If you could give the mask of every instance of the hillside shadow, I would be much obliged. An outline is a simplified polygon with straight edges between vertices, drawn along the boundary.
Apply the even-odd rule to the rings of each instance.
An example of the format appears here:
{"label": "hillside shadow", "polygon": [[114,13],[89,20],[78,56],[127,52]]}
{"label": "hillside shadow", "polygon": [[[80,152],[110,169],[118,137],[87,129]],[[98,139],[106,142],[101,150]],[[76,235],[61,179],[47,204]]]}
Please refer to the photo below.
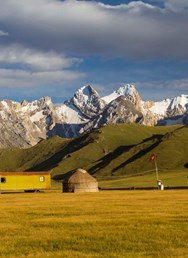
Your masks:
{"label": "hillside shadow", "polygon": [[60,137],[65,138],[72,138],[76,136],[75,133],[75,131],[79,131],[79,130],[81,127],[81,125],[77,124],[64,124],[56,123],[54,127],[52,129],[48,130],[47,134],[47,138],[51,138],[52,136],[57,135]]}
{"label": "hillside shadow", "polygon": [[121,146],[117,148],[112,152],[111,152],[103,157],[103,158],[100,159],[96,162],[100,162],[99,163],[90,168],[88,171],[90,174],[94,174],[99,170],[107,166],[111,161],[115,159],[122,154],[122,153],[127,152],[133,147],[135,146],[133,145],[131,146]]}
{"label": "hillside shadow", "polygon": [[169,117],[167,117],[163,119],[158,120],[157,125],[158,126],[163,126],[167,125],[167,121],[172,121],[172,122],[180,119],[181,117],[182,119],[182,115],[175,115],[177,116],[172,116],[168,118]]}
{"label": "hillside shadow", "polygon": [[[143,140],[142,142],[136,145],[125,146],[121,146],[117,148],[112,152],[106,155],[102,158],[95,162],[99,162],[88,170],[88,171],[90,174],[94,174],[98,171],[110,164],[110,162],[111,162],[117,158],[124,153],[128,152],[129,151],[136,146],[137,146],[144,143],[148,142],[153,141],[155,142],[153,147],[148,147],[148,151],[146,149],[145,152],[147,153],[157,146],[163,137],[164,136],[160,134],[156,134],[152,136]],[[118,165],[118,168],[113,169],[113,172],[120,168],[119,167]],[[141,153],[140,152],[139,156],[144,155],[146,155]],[[130,159],[135,159],[135,155]],[[121,163],[120,167],[122,165]],[[137,158],[139,158],[138,156]]]}
{"label": "hillside shadow", "polygon": [[72,154],[81,148],[82,148],[90,143],[91,143],[95,140],[87,134],[84,135],[80,137],[78,137],[71,141],[66,144],[63,148],[63,149],[57,152],[51,156],[51,157],[40,163],[35,166],[31,167],[25,171],[31,171],[50,170],[57,166],[59,162],[61,162],[63,159],[70,158]]}
{"label": "hillside shadow", "polygon": [[64,174],[59,174],[52,177],[53,180],[59,181],[63,181],[67,178],[71,176],[75,171],[75,169],[72,170]]}
{"label": "hillside shadow", "polygon": [[136,154],[134,155],[130,158],[118,166],[113,169],[112,172],[118,171],[117,170],[122,168],[131,163],[137,161],[135,160],[139,159],[145,155],[150,152],[154,149],[160,144],[162,140],[159,140],[148,147],[140,151]]}
{"label": "hillside shadow", "polygon": [[[146,142],[150,140],[156,140],[156,142],[155,142],[146,148],[145,148],[142,150],[141,150],[136,154],[118,166],[111,171],[114,172],[121,168],[122,168],[131,163],[134,162],[142,157],[148,153],[152,151],[163,141],[168,139],[172,136],[174,132],[186,127],[187,129],[187,125],[179,128],[172,132],[167,133],[164,135],[155,135],[151,137],[144,140],[143,142]],[[186,168],[188,168],[188,163],[187,163],[183,166]]]}

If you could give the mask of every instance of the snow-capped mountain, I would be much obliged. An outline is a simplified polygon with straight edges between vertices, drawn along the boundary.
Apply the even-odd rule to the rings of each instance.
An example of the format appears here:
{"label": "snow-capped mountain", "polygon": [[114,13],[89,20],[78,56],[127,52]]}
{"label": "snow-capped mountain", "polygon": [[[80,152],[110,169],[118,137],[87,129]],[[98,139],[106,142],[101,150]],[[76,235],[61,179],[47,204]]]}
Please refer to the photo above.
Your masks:
{"label": "snow-capped mountain", "polygon": [[134,104],[126,97],[121,95],[107,104],[102,113],[95,117],[87,123],[83,130],[84,131],[86,131],[109,124],[116,123],[141,123],[143,118],[143,114],[138,110],[136,108]]}
{"label": "snow-capped mountain", "polygon": [[49,97],[44,97],[29,103],[25,100],[21,103],[8,100],[0,100],[0,147],[9,147],[14,146],[27,148],[34,145],[42,139],[48,138],[54,135],[58,135],[62,137],[73,137],[83,133],[94,128],[106,125],[112,123],[139,123],[147,125],[170,125],[180,123],[188,124],[188,95],[182,95],[178,97],[157,102],[147,101],[143,101],[140,96],[134,85],[127,84],[122,86],[111,94],[101,98],[97,91],[89,85],[83,87],[76,91],[73,97],[69,100],[60,105],[54,105]]}
{"label": "snow-capped mountain", "polygon": [[150,113],[153,117],[153,125],[169,125],[185,123],[185,117],[188,110],[188,95],[182,95],[177,97],[169,99],[166,99],[162,101],[158,102],[143,102],[143,111],[146,115]]}
{"label": "snow-capped mountain", "polygon": [[102,111],[106,104],[104,100],[102,100],[100,96],[96,90],[89,85],[87,86],[85,86],[80,89],[75,93],[73,98],[70,101],[70,103],[76,107],[85,117],[90,118],[98,114]]}
{"label": "snow-capped mountain", "polygon": [[126,96],[126,98],[130,100],[136,107],[136,108],[140,109],[141,107],[141,98],[139,94],[134,85],[128,84],[122,86],[117,90],[115,91],[111,94],[102,98],[108,105],[111,101],[112,101],[116,99],[120,96]]}
{"label": "snow-capped mountain", "polygon": [[63,104],[56,107],[56,111],[59,117],[60,121],[64,122],[64,133],[66,137],[73,137],[77,135],[82,132],[83,132],[83,128],[86,123],[87,123],[94,117],[102,112],[106,104],[104,100],[102,100],[97,91],[89,85],[85,86],[84,86],[77,91],[75,92],[74,96]]}
{"label": "snow-capped mountain", "polygon": [[28,103],[26,100],[21,103],[5,100],[0,101],[0,137],[4,139],[0,141],[0,146],[3,147],[15,146],[22,147],[26,147],[34,145],[39,141],[46,138],[58,121],[58,117],[55,110],[51,100],[49,97],[45,97],[35,101]]}

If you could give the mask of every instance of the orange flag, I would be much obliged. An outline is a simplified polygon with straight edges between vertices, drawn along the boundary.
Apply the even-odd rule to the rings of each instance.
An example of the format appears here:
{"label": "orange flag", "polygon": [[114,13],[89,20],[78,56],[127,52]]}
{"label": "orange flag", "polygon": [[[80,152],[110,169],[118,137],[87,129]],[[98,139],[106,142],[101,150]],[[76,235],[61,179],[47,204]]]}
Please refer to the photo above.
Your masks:
{"label": "orange flag", "polygon": [[153,161],[156,160],[157,156],[158,155],[154,153],[150,156],[149,161]]}

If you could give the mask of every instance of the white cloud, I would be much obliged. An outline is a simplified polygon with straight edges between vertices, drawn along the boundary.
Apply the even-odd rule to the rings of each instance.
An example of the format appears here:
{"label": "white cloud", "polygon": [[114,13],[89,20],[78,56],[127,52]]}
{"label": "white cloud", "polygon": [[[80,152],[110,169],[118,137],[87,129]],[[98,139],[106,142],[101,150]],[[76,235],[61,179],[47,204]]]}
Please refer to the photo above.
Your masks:
{"label": "white cloud", "polygon": [[0,31],[0,36],[8,36],[9,34],[8,33],[1,30]]}
{"label": "white cloud", "polygon": [[188,7],[188,1],[186,0],[166,0],[164,3],[166,7],[167,8],[168,8],[176,12],[177,11],[182,11],[187,9]]}
{"label": "white cloud", "polygon": [[53,51],[46,52],[27,48],[25,48],[22,46],[18,45],[4,46],[0,45],[0,63],[9,64],[22,64],[33,70],[55,70],[69,68],[73,66],[74,64],[82,62],[80,61],[82,60],[75,58],[68,58],[61,54],[58,54]]}
{"label": "white cloud", "polygon": [[49,86],[57,88],[58,87],[64,86],[69,83],[82,78],[86,75],[85,74],[76,72],[68,71],[53,71],[33,72],[21,70],[5,69],[0,69],[0,88],[30,88],[49,87]]}
{"label": "white cloud", "polygon": [[[140,1],[116,6],[105,5],[91,1],[84,1],[68,0],[64,1],[56,0],[29,0],[25,1],[15,0],[1,0],[0,18],[0,22],[6,25],[7,31],[12,35],[7,43],[13,43],[17,42],[30,47],[41,49],[48,51],[52,50],[65,53],[73,54],[99,55],[115,57],[123,57],[140,59],[173,58],[186,59],[188,55],[187,47],[188,43],[188,35],[187,31],[188,17],[188,11],[183,7],[187,7],[186,0],[167,0],[164,8],[160,8],[153,5],[144,3]],[[175,8],[179,12],[174,12]]]}
{"label": "white cloud", "polygon": [[[79,64],[83,60],[76,58],[69,58],[62,54],[58,54],[53,51],[42,51],[34,49],[29,48],[25,48],[24,46],[13,44],[15,45],[5,46],[0,45],[0,88],[12,88],[37,87],[52,86],[56,87],[67,84],[74,81],[84,77],[85,75],[84,73],[78,72],[72,70],[75,65]],[[8,68],[2,68],[8,66]]]}

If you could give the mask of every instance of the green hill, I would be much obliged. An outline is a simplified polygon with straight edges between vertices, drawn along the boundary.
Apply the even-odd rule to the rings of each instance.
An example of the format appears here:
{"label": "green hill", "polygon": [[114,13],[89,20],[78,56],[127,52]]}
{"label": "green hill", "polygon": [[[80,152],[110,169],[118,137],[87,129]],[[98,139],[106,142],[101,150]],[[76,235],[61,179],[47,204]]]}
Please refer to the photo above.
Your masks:
{"label": "green hill", "polygon": [[60,137],[55,136],[55,137],[42,141],[33,147],[32,148],[24,149],[14,148],[0,149],[0,171],[8,171],[12,172],[17,171],[24,171],[28,170],[33,167],[37,164],[39,164],[55,154],[65,147],[69,140],[60,138]]}
{"label": "green hill", "polygon": [[72,140],[55,137],[45,141],[42,141],[34,147],[27,149],[4,149],[0,150],[0,171],[23,171],[52,170],[52,176],[60,175],[77,168],[82,167],[87,170],[92,174],[98,177],[109,177],[113,178],[123,176],[144,175],[154,170],[154,162],[149,162],[149,158],[153,152],[158,155],[158,164],[159,170],[167,171],[176,170],[183,170],[187,171],[188,163],[188,127],[180,125],[165,127],[149,127],[136,124],[116,124],[97,129],[89,133],[76,138]]}

